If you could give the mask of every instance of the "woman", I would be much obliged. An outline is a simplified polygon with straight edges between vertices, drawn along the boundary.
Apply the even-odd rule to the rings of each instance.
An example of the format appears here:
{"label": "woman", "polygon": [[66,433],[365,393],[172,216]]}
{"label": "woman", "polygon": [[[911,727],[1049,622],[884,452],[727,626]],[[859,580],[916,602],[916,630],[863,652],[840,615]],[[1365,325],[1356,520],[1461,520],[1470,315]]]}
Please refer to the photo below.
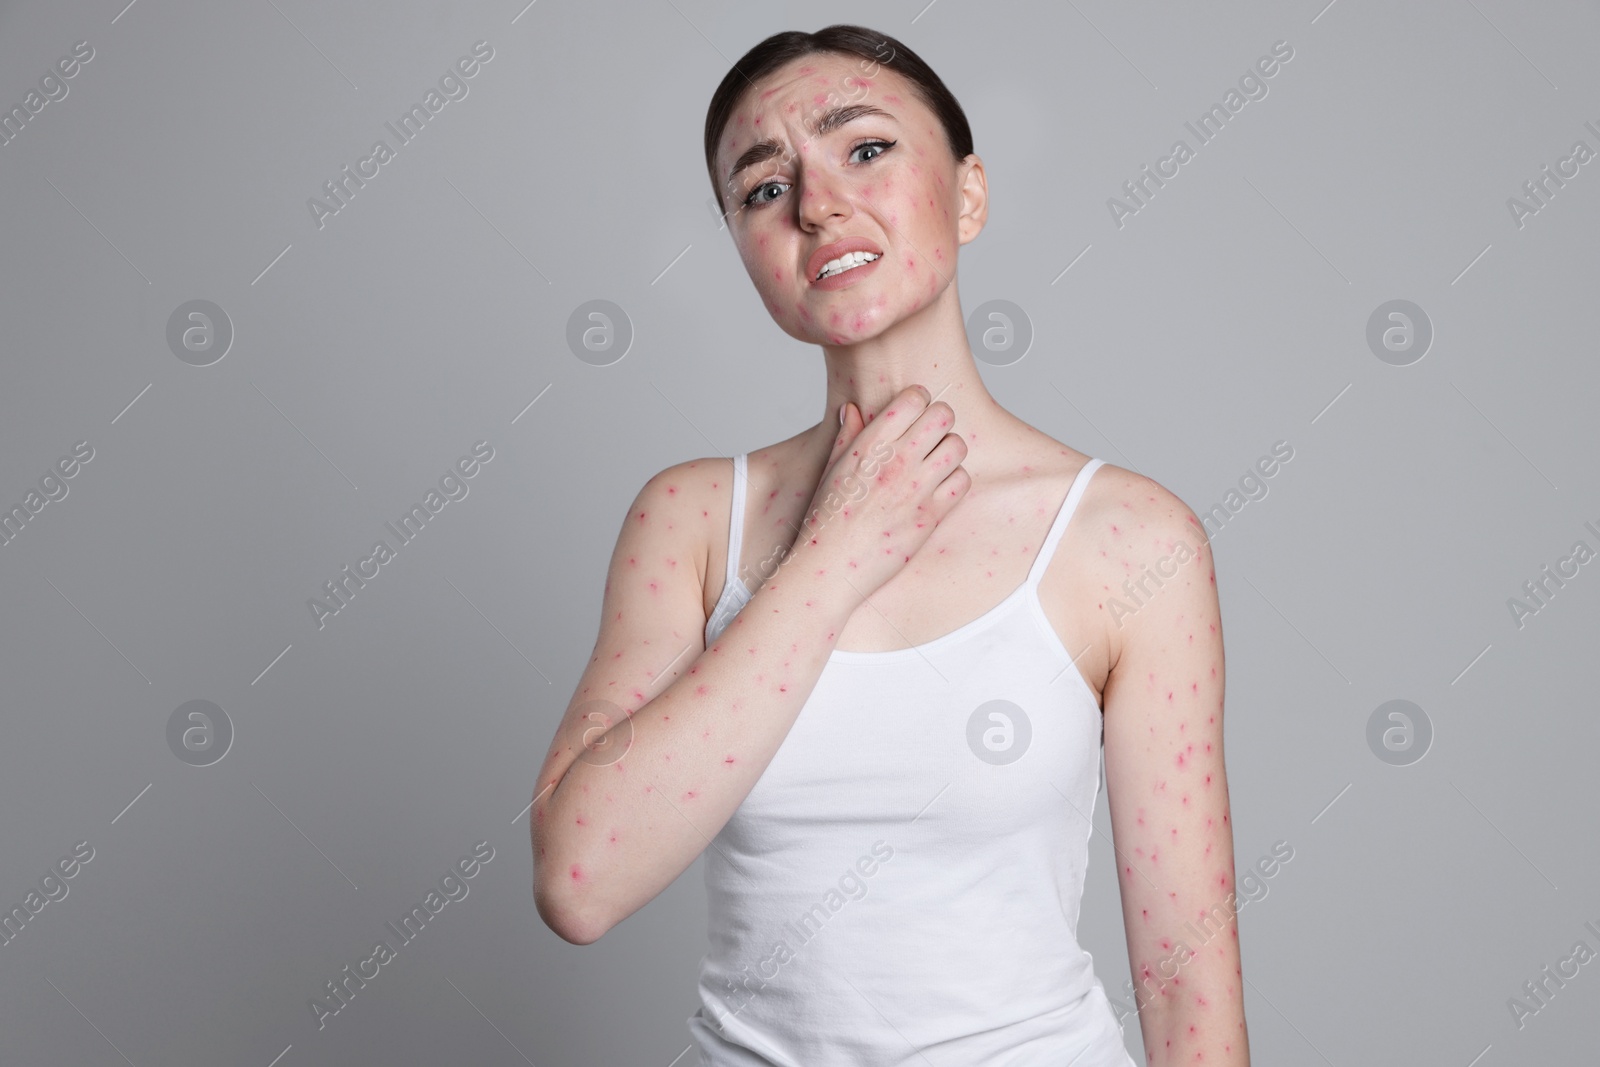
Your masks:
{"label": "woman", "polygon": [[787,334],[822,348],[829,413],[811,429],[752,454],[677,464],[652,477],[635,499],[611,560],[597,645],[541,771],[531,817],[539,914],[564,940],[586,945],[645,904],[704,853],[712,936],[689,1026],[706,1067],[859,1064],[1131,1065],[1107,994],[1076,934],[1102,745],[1127,940],[1148,1064],[1248,1065],[1233,891],[1233,852],[1222,747],[1223,649],[1211,554],[1192,511],[1159,484],[1063,445],[1003,410],[984,388],[967,341],[955,280],[956,251],[983,229],[986,179],[961,108],[932,70],[896,39],[856,26],[769,37],[742,58],[714,93],[706,125],[706,162],[737,251],[771,316]]}

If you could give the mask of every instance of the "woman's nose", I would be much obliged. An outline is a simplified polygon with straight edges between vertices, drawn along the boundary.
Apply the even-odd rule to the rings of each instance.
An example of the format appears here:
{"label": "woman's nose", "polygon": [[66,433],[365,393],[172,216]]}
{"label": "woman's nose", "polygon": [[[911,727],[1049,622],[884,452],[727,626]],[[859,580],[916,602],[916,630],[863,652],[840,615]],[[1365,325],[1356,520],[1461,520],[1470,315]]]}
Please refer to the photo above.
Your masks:
{"label": "woman's nose", "polygon": [[836,178],[820,175],[802,175],[801,180],[799,213],[801,222],[816,225],[835,217],[846,217],[851,213],[848,190],[842,186]]}

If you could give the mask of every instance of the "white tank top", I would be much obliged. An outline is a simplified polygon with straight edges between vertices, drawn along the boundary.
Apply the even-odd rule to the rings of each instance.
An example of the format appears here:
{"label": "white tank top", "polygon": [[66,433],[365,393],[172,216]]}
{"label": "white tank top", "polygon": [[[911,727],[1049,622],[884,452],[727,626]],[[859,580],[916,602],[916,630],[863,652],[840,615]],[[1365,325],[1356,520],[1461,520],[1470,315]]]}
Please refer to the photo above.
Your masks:
{"label": "white tank top", "polygon": [[[769,766],[704,854],[711,944],[698,973],[699,1009],[686,1020],[705,1067],[789,1067],[975,1065],[997,1067],[1135,1067],[1090,956],[1075,939],[1104,738],[1099,704],[1042,610],[1037,586],[1100,459],[1091,459],[1076,476],[1022,586],[975,620],[920,646],[882,652],[835,651]],[[735,456],[727,584],[705,631],[708,648],[752,594],[737,577],[746,485],[746,455]]]}

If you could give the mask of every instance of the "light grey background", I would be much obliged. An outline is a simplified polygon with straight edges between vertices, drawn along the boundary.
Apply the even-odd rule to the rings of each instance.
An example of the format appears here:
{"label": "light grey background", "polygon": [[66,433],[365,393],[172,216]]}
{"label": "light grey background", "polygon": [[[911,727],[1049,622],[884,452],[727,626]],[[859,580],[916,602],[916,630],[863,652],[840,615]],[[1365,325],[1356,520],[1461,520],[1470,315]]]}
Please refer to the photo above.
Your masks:
{"label": "light grey background", "polygon": [[[1594,817],[1600,563],[1589,563],[1520,628],[1506,602],[1600,524],[1594,302],[1600,162],[1591,162],[1519,229],[1506,201],[1600,125],[1595,5],[1474,0],[1211,5],[723,4],[179,2],[175,0],[0,7],[0,107],[12,108],[82,39],[95,55],[1,152],[0,506],[10,510],[80,440],[94,456],[0,553],[4,738],[0,751],[0,904],[9,910],[80,840],[95,855],[0,953],[0,1059],[7,1064],[670,1064],[684,1051],[706,926],[700,864],[594,946],[572,947],[544,928],[533,907],[526,807],[550,735],[593,646],[605,566],[626,506],[649,475],[678,460],[761,448],[822,417],[821,359],[774,328],[708,207],[700,135],[709,95],[733,59],[771,32],[855,20],[903,38],[940,72],[968,112],[993,196],[987,231],[961,253],[962,306],[1011,300],[1035,331],[1025,359],[982,369],[1002,404],[1071,445],[1151,476],[1206,513],[1281,439],[1295,455],[1215,538],[1229,665],[1227,752],[1239,872],[1284,839],[1296,853],[1240,919],[1250,1038],[1257,1064],[1551,1064],[1593,1059],[1600,965],[1591,962],[1519,1030],[1506,1003],[1600,925]],[[496,850],[469,887],[320,1031],[308,1003],[479,840]],[[1213,142],[1119,229],[1106,204],[1281,39],[1295,54]],[[495,456],[349,605],[319,628],[307,604],[481,439]],[[495,52],[424,131],[319,229],[306,205],[481,39]],[[1080,934],[1114,999],[1128,976],[1103,795]],[[1389,699],[1415,701],[1435,730],[1426,759],[1391,767],[1367,746],[1368,717]],[[1393,298],[1419,304],[1436,334],[1420,362],[1393,367],[1367,346],[1367,318]],[[190,767],[168,749],[168,718],[196,698],[220,705],[236,734],[219,763]],[[594,298],[620,305],[635,334],[624,359],[599,368],[568,349],[568,318]],[[221,306],[235,334],[225,358],[197,368],[168,348],[168,318],[196,298]]]}

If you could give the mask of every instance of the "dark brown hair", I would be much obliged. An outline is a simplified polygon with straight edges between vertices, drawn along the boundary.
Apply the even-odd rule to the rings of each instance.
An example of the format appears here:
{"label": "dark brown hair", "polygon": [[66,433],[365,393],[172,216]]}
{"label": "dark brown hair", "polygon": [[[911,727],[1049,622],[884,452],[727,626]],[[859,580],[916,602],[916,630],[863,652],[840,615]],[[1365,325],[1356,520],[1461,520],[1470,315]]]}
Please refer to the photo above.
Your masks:
{"label": "dark brown hair", "polygon": [[758,43],[734,63],[714,92],[708,108],[704,134],[706,163],[719,211],[726,211],[724,189],[716,174],[715,161],[718,142],[741,96],[760,79],[797,58],[817,53],[857,56],[873,64],[886,65],[908,79],[919,99],[935,113],[942,125],[951,151],[958,162],[973,152],[972,133],[960,104],[934,71],[906,45],[891,36],[858,25],[834,24],[813,33],[792,30],[775,34]]}

